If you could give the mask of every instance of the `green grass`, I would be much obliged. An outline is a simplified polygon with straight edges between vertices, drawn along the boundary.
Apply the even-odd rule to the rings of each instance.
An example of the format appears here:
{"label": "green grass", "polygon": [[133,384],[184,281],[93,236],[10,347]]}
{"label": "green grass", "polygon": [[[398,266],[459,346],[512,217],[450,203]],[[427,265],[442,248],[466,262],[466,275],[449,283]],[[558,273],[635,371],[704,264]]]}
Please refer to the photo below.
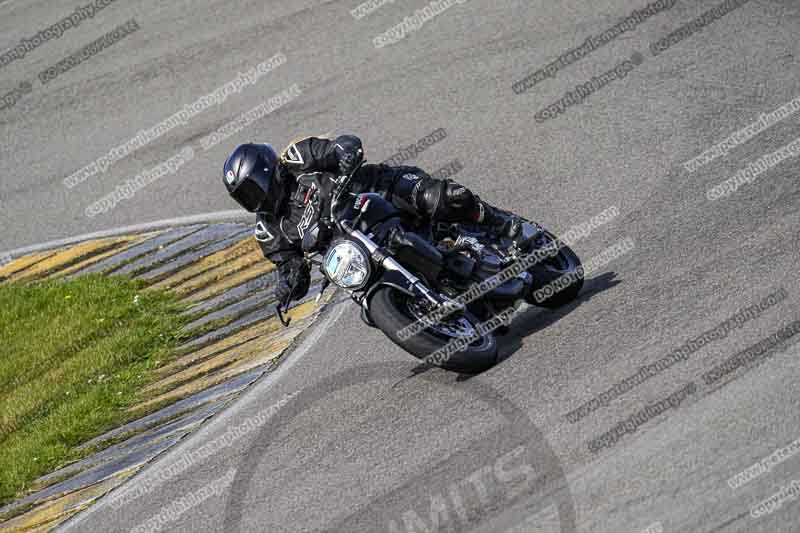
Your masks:
{"label": "green grass", "polygon": [[141,292],[141,285],[129,279],[91,276],[67,281],[51,281],[27,285],[12,284],[0,286],[0,458],[0,503],[5,503],[25,492],[36,478],[81,457],[76,446],[130,419],[125,409],[141,400],[136,392],[153,380],[153,370],[169,359],[181,338],[178,332],[189,318],[178,315],[183,308],[172,295]]}

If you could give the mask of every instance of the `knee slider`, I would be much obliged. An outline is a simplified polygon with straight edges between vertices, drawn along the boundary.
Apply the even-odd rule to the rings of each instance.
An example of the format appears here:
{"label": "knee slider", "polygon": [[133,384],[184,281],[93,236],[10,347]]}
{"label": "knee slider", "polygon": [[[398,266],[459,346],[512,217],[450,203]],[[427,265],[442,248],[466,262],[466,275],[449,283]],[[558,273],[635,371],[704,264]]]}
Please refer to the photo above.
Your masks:
{"label": "knee slider", "polygon": [[479,208],[479,200],[469,189],[462,185],[454,182],[447,181],[442,183],[442,193],[439,200],[438,209],[434,217],[440,220],[451,222],[470,220],[474,218],[474,214]]}
{"label": "knee slider", "polygon": [[416,198],[416,205],[418,209],[431,219],[443,220],[442,217],[447,210],[446,201],[446,193],[447,183],[443,181],[432,179],[428,179],[420,182],[418,192]]}

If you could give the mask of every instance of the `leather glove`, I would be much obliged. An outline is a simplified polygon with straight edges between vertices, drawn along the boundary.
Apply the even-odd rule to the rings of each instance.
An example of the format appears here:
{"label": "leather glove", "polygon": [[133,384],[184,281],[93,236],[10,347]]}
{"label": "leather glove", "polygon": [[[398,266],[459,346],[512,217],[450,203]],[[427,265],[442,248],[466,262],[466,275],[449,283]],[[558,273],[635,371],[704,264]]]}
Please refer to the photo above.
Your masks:
{"label": "leather glove", "polygon": [[276,296],[281,303],[285,302],[288,297],[290,300],[299,300],[306,296],[309,290],[310,284],[310,271],[308,266],[302,258],[293,258],[279,265],[278,270],[279,275],[275,292]]}
{"label": "leather glove", "polygon": [[350,135],[344,135],[336,138],[335,150],[338,162],[340,176],[349,176],[358,166],[362,162],[364,153],[363,150],[361,140],[354,136]]}

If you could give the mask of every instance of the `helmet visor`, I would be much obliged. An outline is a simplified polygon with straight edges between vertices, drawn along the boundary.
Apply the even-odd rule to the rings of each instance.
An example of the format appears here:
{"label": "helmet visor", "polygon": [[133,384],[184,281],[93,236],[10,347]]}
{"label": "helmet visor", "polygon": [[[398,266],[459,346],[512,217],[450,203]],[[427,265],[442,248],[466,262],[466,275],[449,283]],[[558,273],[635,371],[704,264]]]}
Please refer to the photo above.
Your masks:
{"label": "helmet visor", "polygon": [[255,179],[251,176],[241,182],[231,194],[234,200],[238,202],[243,208],[250,212],[257,212],[266,198],[267,193]]}

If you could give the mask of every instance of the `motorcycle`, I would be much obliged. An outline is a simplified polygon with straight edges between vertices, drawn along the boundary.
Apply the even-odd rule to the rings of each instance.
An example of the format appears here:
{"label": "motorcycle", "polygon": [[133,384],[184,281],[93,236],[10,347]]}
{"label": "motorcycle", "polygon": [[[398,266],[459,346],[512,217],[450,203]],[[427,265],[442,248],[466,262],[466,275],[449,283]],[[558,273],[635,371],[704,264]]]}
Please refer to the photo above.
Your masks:
{"label": "motorcycle", "polygon": [[[328,189],[331,200],[317,223],[302,236],[308,265],[318,265],[323,275],[319,298],[331,283],[346,291],[361,308],[361,317],[367,326],[379,328],[389,339],[409,353],[431,364],[459,372],[477,373],[497,364],[498,348],[495,330],[506,330],[511,315],[521,301],[553,310],[575,299],[583,286],[583,270],[578,256],[554,235],[536,223],[524,219],[517,239],[498,237],[467,223],[422,224],[414,216],[399,209],[376,193],[354,193],[349,190],[354,171],[349,177],[323,173],[313,178],[312,190]],[[291,303],[289,298],[277,306],[278,317],[286,327],[290,323],[283,316]]]}

